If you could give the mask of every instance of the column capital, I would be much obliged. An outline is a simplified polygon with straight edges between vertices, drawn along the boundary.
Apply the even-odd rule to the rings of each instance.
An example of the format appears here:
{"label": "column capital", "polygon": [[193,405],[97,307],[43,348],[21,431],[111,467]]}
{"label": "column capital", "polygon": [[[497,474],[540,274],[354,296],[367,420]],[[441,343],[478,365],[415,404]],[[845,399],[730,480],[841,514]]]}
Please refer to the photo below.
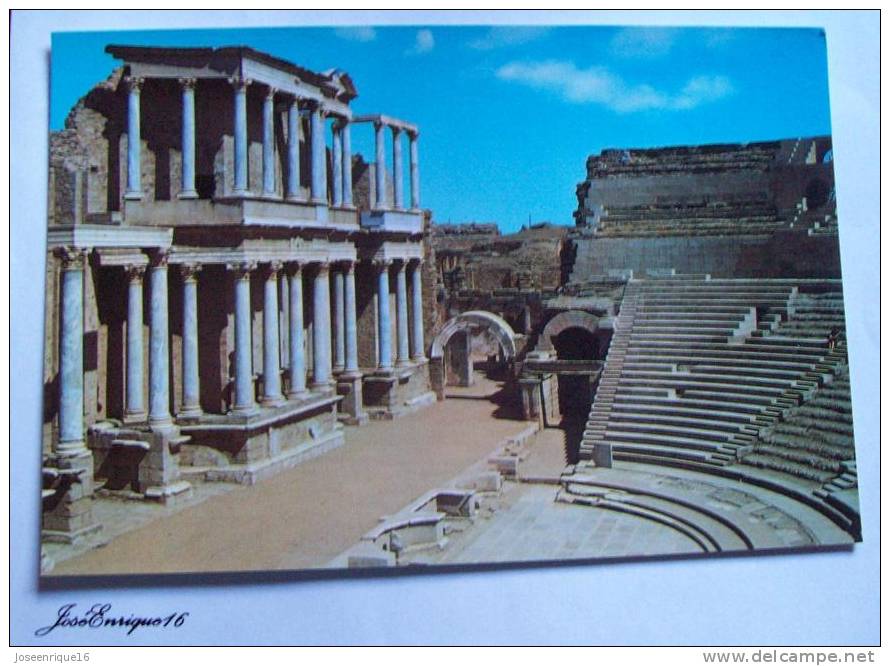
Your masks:
{"label": "column capital", "polygon": [[380,270],[386,269],[390,267],[393,263],[393,259],[374,259],[372,263],[374,267]]}
{"label": "column capital", "polygon": [[245,78],[236,74],[235,76],[229,77],[228,81],[236,90],[245,89],[253,83],[253,80],[249,78]]}
{"label": "column capital", "polygon": [[257,261],[243,261],[241,262],[235,262],[226,264],[227,269],[235,274],[236,279],[244,279],[249,278],[250,273],[257,268]]}
{"label": "column capital", "polygon": [[353,273],[355,268],[355,261],[350,259],[338,261],[338,265],[347,273]]}
{"label": "column capital", "polygon": [[197,278],[197,273],[201,271],[202,265],[196,262],[189,262],[187,263],[180,264],[179,268],[181,276],[184,281],[195,281]]}
{"label": "column capital", "polygon": [[149,251],[149,263],[152,268],[165,267],[168,265],[170,252],[168,248],[156,248]]}
{"label": "column capital", "polygon": [[393,260],[397,267],[399,272],[404,272],[410,259],[404,258],[397,258]]}
{"label": "column capital", "polygon": [[410,140],[415,141],[419,138],[420,133],[419,130],[412,130],[408,129],[410,130],[406,130],[406,132]]}
{"label": "column capital", "polygon": [[90,250],[86,248],[67,246],[56,247],[54,251],[55,256],[61,260],[61,266],[63,271],[78,270],[83,270],[87,264]]}
{"label": "column capital", "polygon": [[262,271],[263,277],[268,280],[277,277],[277,274],[282,270],[284,263],[278,260],[274,260],[267,263],[263,266]]}
{"label": "column capital", "polygon": [[378,119],[373,121],[373,125],[375,129],[379,131],[380,129],[389,126],[381,120]]}
{"label": "column capital", "polygon": [[351,122],[349,118],[341,117],[337,117],[336,122],[335,120],[334,129],[341,130],[348,126]]}
{"label": "column capital", "polygon": [[327,261],[315,261],[311,263],[317,275],[325,274],[329,272],[330,268],[330,263]]}
{"label": "column capital", "polygon": [[145,81],[145,77],[139,77],[127,76],[124,80],[127,86],[129,91],[138,94],[141,92],[141,89]]}
{"label": "column capital", "polygon": [[289,275],[294,276],[301,274],[303,266],[303,262],[297,261],[289,261],[284,264],[283,270]]}
{"label": "column capital", "polygon": [[193,77],[179,77],[178,81],[181,87],[188,90],[194,90],[196,86],[197,82],[197,78]]}
{"label": "column capital", "polygon": [[419,268],[424,263],[424,259],[422,258],[415,257],[407,260],[409,263],[414,264],[416,268]]}
{"label": "column capital", "polygon": [[265,95],[265,99],[269,100],[273,99],[275,95],[279,92],[277,88],[273,87],[272,85],[268,85]]}
{"label": "column capital", "polygon": [[404,130],[403,128],[399,126],[393,125],[394,126],[390,126],[390,128],[392,132],[394,138],[397,139],[399,138]]}
{"label": "column capital", "polygon": [[146,265],[130,265],[125,268],[129,283],[142,283],[146,270]]}

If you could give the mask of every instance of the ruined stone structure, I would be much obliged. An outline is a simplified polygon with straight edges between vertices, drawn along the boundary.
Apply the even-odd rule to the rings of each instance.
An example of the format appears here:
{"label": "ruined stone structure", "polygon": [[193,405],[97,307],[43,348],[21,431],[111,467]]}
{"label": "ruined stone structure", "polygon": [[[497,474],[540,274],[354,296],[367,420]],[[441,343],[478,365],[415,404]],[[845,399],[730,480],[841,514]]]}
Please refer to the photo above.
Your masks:
{"label": "ruined stone structure", "polygon": [[[250,482],[337,446],[344,440],[339,421],[361,423],[370,416],[390,417],[429,402],[424,303],[431,293],[424,236],[430,215],[421,210],[417,126],[387,115],[355,115],[350,105],[358,94],[350,76],[340,71],[314,72],[249,48],[156,48],[110,45],[106,50],[123,65],[76,104],[62,131],[51,136],[49,241],[46,302],[43,535],[47,539],[72,541],[99,528],[91,514],[91,498],[100,489],[164,502],[189,493],[191,479]],[[351,132],[373,131],[376,149],[371,165],[351,152]],[[392,133],[391,171],[387,164],[386,133]]]}
{"label": "ruined stone structure", "polygon": [[[605,150],[587,160],[587,177],[577,188],[579,206],[574,215],[578,229],[571,281],[583,281],[587,277],[627,269],[638,272],[672,269],[679,273],[709,273],[716,277],[839,277],[839,258],[831,231],[836,228],[831,137],[818,137],[762,143],[674,147],[659,149]],[[797,249],[793,257],[787,253],[788,246]]]}
{"label": "ruined stone structure", "polygon": [[555,289],[561,284],[561,267],[567,228],[543,223],[512,234],[501,235],[497,227],[489,224],[433,225],[433,238],[437,253],[437,265],[441,282],[450,293],[465,290],[491,291],[501,289],[542,290]]}

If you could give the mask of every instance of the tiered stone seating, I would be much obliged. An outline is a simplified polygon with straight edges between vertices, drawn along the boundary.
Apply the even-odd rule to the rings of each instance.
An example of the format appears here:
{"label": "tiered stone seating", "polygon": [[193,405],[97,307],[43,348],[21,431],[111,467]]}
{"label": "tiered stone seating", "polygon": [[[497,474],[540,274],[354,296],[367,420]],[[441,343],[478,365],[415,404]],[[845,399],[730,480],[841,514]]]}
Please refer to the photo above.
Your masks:
{"label": "tiered stone seating", "polygon": [[[609,450],[616,460],[686,467],[739,478],[784,492],[813,505],[852,533],[855,529],[851,499],[841,491],[855,482],[848,386],[843,378],[844,345],[829,352],[827,334],[833,327],[843,330],[843,308],[839,281],[761,280],[709,280],[678,277],[629,281],[601,379],[581,445],[581,458],[599,459]],[[803,446],[800,439],[813,429],[812,447]],[[837,415],[824,413],[829,403],[839,405]],[[823,396],[841,396],[839,403]]]}
{"label": "tiered stone seating", "polygon": [[780,218],[775,207],[760,201],[752,201],[718,205],[674,205],[643,207],[609,207],[601,220],[596,235],[611,237],[631,237],[677,235],[729,235],[770,233],[785,225],[784,221]]}

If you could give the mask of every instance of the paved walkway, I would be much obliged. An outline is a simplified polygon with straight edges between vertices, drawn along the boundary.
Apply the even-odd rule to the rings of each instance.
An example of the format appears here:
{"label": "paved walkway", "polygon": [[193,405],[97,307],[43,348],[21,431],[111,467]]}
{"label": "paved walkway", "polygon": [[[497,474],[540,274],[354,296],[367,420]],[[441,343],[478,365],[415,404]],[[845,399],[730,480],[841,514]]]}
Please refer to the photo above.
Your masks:
{"label": "paved walkway", "polygon": [[114,524],[125,525],[128,511],[141,511],[144,525],[119,536],[102,547],[63,561],[64,552],[49,553],[58,562],[50,575],[219,571],[305,568],[321,566],[358,540],[383,515],[394,512],[425,492],[446,482],[496,448],[500,440],[513,436],[528,426],[527,422],[506,418],[506,409],[494,402],[501,385],[478,376],[475,387],[449,389],[449,399],[398,420],[373,422],[361,428],[347,428],[345,446],[250,487],[237,486],[209,500],[174,512],[158,507],[103,500],[102,512],[119,518]]}
{"label": "paved walkway", "polygon": [[651,521],[613,511],[554,502],[559,487],[553,485],[509,483],[499,498],[489,503],[481,513],[476,525],[466,527],[462,533],[453,533],[446,548],[441,551],[425,551],[404,559],[431,564],[469,564],[483,562],[503,562],[542,561],[695,553],[703,552],[693,540],[672,529]]}

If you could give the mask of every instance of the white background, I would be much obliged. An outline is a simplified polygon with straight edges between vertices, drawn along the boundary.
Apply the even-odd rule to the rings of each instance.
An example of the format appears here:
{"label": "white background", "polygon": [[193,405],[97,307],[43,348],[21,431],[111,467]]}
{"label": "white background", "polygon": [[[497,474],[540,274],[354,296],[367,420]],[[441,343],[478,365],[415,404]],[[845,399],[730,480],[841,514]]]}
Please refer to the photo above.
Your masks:
{"label": "white background", "polygon": [[[877,13],[783,12],[578,12],[569,14],[504,12],[475,14],[352,12],[107,12],[13,12],[11,33],[10,406],[10,545],[11,643],[20,645],[109,644],[515,644],[876,644],[879,640],[879,64],[879,33]],[[827,29],[833,134],[864,540],[851,551],[501,570],[332,580],[302,580],[194,585],[194,578],[167,579],[162,585],[116,578],[99,586],[40,591],[37,586],[42,378],[43,280],[45,258],[49,50],[51,31],[322,24],[471,22],[814,26]],[[128,638],[121,630],[54,631],[49,644],[34,636],[35,629],[51,622],[60,604],[76,602],[81,609],[97,602],[112,603],[116,614],[166,615],[177,610],[190,612],[186,625],[175,631],[140,630]]]}

